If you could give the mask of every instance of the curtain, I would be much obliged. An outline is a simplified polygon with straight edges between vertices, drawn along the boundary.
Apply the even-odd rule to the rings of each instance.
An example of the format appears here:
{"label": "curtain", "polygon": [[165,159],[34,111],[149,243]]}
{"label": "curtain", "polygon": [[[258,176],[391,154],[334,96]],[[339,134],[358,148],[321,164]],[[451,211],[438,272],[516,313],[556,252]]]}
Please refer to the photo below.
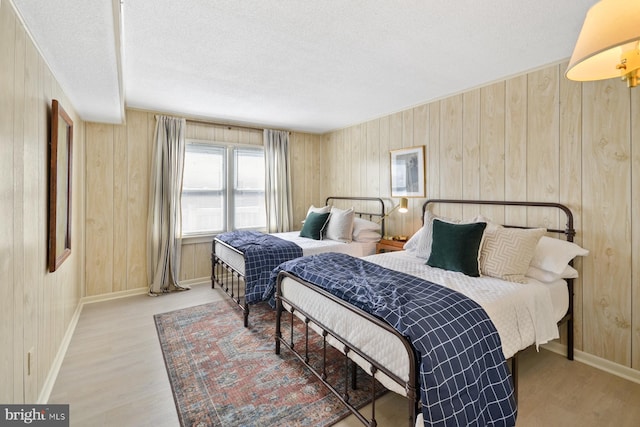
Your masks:
{"label": "curtain", "polygon": [[149,295],[155,295],[188,288],[180,286],[178,282],[181,251],[181,197],[185,150],[185,140],[184,136],[186,125],[185,119],[162,116],[156,116],[157,120],[152,154],[148,222],[148,244],[147,248],[149,291]]}
{"label": "curtain", "polygon": [[292,190],[291,185],[289,151],[288,147],[289,143],[289,135],[287,131],[283,131],[264,129],[264,140],[265,164],[265,189],[267,224],[267,229],[269,233],[278,232],[286,232],[291,230],[293,221],[291,196]]}

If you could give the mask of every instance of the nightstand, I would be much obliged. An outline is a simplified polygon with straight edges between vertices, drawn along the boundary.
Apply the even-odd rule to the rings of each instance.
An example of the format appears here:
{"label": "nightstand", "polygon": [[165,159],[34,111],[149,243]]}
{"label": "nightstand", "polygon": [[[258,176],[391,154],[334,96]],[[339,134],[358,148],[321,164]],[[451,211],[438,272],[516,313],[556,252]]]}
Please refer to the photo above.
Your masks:
{"label": "nightstand", "polygon": [[376,249],[376,253],[381,253],[389,251],[399,251],[403,250],[403,247],[406,241],[390,240],[385,239],[381,239],[377,244]]}

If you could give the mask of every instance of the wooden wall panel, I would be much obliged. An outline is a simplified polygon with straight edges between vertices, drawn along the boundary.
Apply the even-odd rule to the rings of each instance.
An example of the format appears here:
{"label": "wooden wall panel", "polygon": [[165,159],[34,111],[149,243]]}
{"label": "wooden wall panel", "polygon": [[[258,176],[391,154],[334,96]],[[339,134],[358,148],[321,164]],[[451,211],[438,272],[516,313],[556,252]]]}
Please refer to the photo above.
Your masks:
{"label": "wooden wall panel", "polygon": [[[582,187],[581,183],[582,175],[582,84],[561,77],[560,82],[560,105],[565,106],[560,109],[559,136],[560,147],[559,158],[560,171],[559,176],[559,201],[571,208],[574,218],[574,227],[577,232],[574,241],[582,246]],[[574,339],[576,348],[582,348],[583,326],[582,304],[575,304],[574,309]],[[574,280],[574,301],[583,301],[583,276]],[[579,271],[583,271],[582,266],[582,256],[574,259],[574,265]],[[559,66],[561,72],[566,69],[566,63]],[[560,222],[559,226],[564,227],[564,222]],[[566,335],[563,328],[563,340]]]}
{"label": "wooden wall panel", "polygon": [[[44,190],[40,189],[40,175],[39,171],[44,170],[44,156],[40,154],[46,150],[41,144],[38,132],[39,107],[39,58],[37,50],[31,41],[27,39],[26,48],[25,71],[25,96],[26,100],[24,122],[24,157],[31,167],[24,167],[24,223],[28,225],[24,230],[24,259],[41,268],[25,268],[24,315],[24,350],[28,351],[37,348],[38,328],[38,316],[40,309],[38,305],[38,295],[42,285],[43,257],[41,257],[39,247],[44,239],[40,233],[38,225],[45,221],[39,208],[39,196]],[[34,367],[32,374],[25,376],[24,402],[37,402],[38,391],[38,369]]]}
{"label": "wooden wall panel", "polygon": [[[4,321],[0,322],[0,377],[11,380],[0,382],[0,401],[7,402],[15,402],[14,384],[18,383],[22,384],[21,377],[14,378],[14,343],[17,339],[14,329],[14,321],[20,323],[24,320],[14,314],[14,294],[16,287],[12,286],[14,271],[14,237],[13,226],[15,213],[14,208],[14,195],[13,186],[15,177],[13,169],[14,151],[16,143],[8,144],[4,141],[14,141],[13,131],[15,90],[14,61],[8,61],[2,60],[0,64],[0,128],[1,153],[0,158],[0,169],[3,179],[0,180],[0,196],[2,201],[0,208],[0,308]],[[15,40],[15,31],[16,19],[7,1],[0,5],[0,58],[14,58],[16,45]],[[21,370],[15,374],[21,376]],[[16,141],[20,146],[22,141]]]}
{"label": "wooden wall panel", "polygon": [[[481,89],[481,108],[480,113],[481,117],[480,140],[480,189],[483,200],[504,200],[505,182],[505,156],[504,152],[505,140],[505,82],[499,82]],[[504,208],[498,207],[486,206],[481,208],[481,212],[491,220],[500,223],[504,223]]]}
{"label": "wooden wall panel", "polygon": [[631,360],[631,249],[631,239],[630,122],[630,106],[628,89],[618,81],[610,80],[584,85],[583,108],[583,173],[582,177],[583,195],[583,243],[591,252],[583,262],[584,270],[584,323],[584,351],[629,367]]}
{"label": "wooden wall panel", "polygon": [[[558,86],[559,72],[558,67],[551,67],[528,74],[528,106],[527,131],[529,143],[527,153],[527,196],[529,200],[552,202],[559,202],[559,111]],[[558,210],[550,209],[529,209],[528,218],[532,224],[544,224],[548,227],[558,227]]]}
{"label": "wooden wall panel", "polygon": [[[426,166],[426,177],[427,181],[426,188],[428,199],[441,198],[440,185],[441,164],[440,161],[440,102],[435,102],[428,105],[428,144],[426,148],[427,157]],[[438,206],[435,210],[438,211]]]}
{"label": "wooden wall panel", "polygon": [[113,154],[114,126],[95,124],[87,127],[87,138],[88,142],[86,168],[87,186],[93,190],[87,194],[86,231],[87,242],[86,255],[86,279],[87,295],[96,295],[113,292],[114,257],[114,161]]}
{"label": "wooden wall panel", "polygon": [[[149,195],[149,183],[152,140],[154,136],[155,119],[151,113],[127,110],[126,114],[127,118],[126,126],[127,144],[127,239],[127,289],[135,289],[148,286],[147,257],[147,226]],[[95,190],[88,185],[87,193],[90,194]]]}
{"label": "wooden wall panel", "polygon": [[[21,25],[16,25],[15,30],[14,97],[13,134],[14,145],[13,156],[13,204],[14,210],[13,233],[13,250],[16,255],[14,259],[13,270],[13,283],[19,283],[24,284],[24,272],[26,268],[24,254],[24,172],[25,168],[24,145],[24,138],[25,88],[25,57],[26,51],[25,44],[26,34]],[[14,327],[14,355],[13,372],[25,372],[24,325],[25,318],[24,301],[25,285],[14,288],[14,318],[21,320],[13,323]],[[15,397],[24,395],[24,381],[15,381],[13,392]]]}
{"label": "wooden wall panel", "polygon": [[[17,15],[11,2],[0,2],[0,82],[0,169],[2,176],[0,183],[0,254],[0,345],[0,401],[7,403],[37,402],[71,319],[71,315],[79,304],[83,278],[81,274],[84,250],[81,227],[84,223],[84,195],[79,191],[83,186],[84,127],[64,93],[39,54]],[[52,98],[58,99],[74,121],[73,166],[80,165],[80,170],[73,169],[72,182],[72,253],[55,273],[47,273],[48,151],[51,105]],[[27,370],[27,353],[31,354],[31,370]]]}
{"label": "wooden wall panel", "polygon": [[[631,270],[631,300],[632,332],[631,336],[632,344],[632,356],[631,367],[640,371],[640,261],[640,225],[638,225],[637,218],[640,218],[640,121],[636,120],[631,120],[631,172],[632,176],[631,189],[631,209],[632,225]],[[634,118],[640,117],[640,94],[636,91],[631,91],[631,117]]]}
{"label": "wooden wall panel", "polygon": [[424,146],[425,152],[425,198],[415,198],[409,199],[409,211],[406,215],[412,220],[408,223],[408,228],[402,230],[402,234],[409,236],[413,234],[414,230],[419,229],[422,225],[421,209],[424,202],[429,196],[429,178],[430,174],[429,165],[429,160],[430,154],[428,150],[429,132],[429,110],[427,105],[422,105],[413,109],[413,124],[414,128],[413,132],[414,146]]}
{"label": "wooden wall panel", "polygon": [[[462,95],[457,95],[440,101],[440,115],[441,119],[440,138],[440,152],[439,163],[448,167],[441,169],[440,176],[440,197],[455,199],[461,199],[463,192],[463,151],[462,147],[463,137],[463,99]],[[463,211],[461,205],[442,205],[440,211],[443,215],[450,218],[461,218]]]}
{"label": "wooden wall panel", "polygon": [[[369,195],[390,198],[388,150],[403,147],[410,141],[415,145],[424,145],[427,153],[427,198],[461,195],[465,198],[558,201],[568,205],[573,211],[578,243],[590,250],[589,256],[574,261],[579,273],[574,296],[576,349],[640,370],[640,280],[640,230],[640,149],[640,126],[635,118],[640,111],[640,95],[615,79],[607,82],[582,84],[568,81],[562,75],[567,66],[563,63],[414,108],[368,122],[364,144],[367,148],[379,144],[381,154],[378,166],[380,182],[359,189]],[[516,208],[481,208],[482,213],[497,221],[506,220],[519,224],[564,226],[555,210],[538,212]],[[321,184],[324,189],[334,182],[348,182],[341,168],[330,167],[337,150],[333,144],[322,143],[321,148],[322,167]],[[422,200],[411,199],[408,225],[410,234],[420,227],[419,212]],[[405,233],[404,223],[388,220],[388,235]],[[325,134],[322,141],[334,141],[356,126]],[[408,136],[406,120],[412,120],[413,137]],[[464,209],[464,217],[473,216],[478,212]],[[372,158],[367,158],[367,169],[371,167]]]}
{"label": "wooden wall panel", "polygon": [[129,203],[128,184],[128,165],[127,134],[125,126],[118,126],[113,129],[113,217],[114,224],[113,229],[113,281],[112,292],[128,290],[128,279],[127,275],[128,271],[128,227],[127,216]]}
{"label": "wooden wall panel", "polygon": [[[304,161],[305,151],[305,141],[303,135],[290,135],[289,147],[291,167],[291,184],[294,194],[302,194],[305,188],[304,169],[306,165]],[[306,215],[309,205],[305,206],[305,202],[304,198],[297,198],[292,204],[294,219]],[[293,221],[292,226],[297,226],[300,222]]]}
{"label": "wooden wall panel", "polygon": [[[122,126],[91,123],[87,124],[87,138],[90,146],[86,164],[88,209],[86,229],[87,233],[87,295],[95,295],[147,287],[147,225],[150,164],[156,119],[153,112],[134,110],[127,110],[127,124]],[[299,217],[297,225],[303,218],[310,203],[320,204],[324,200],[317,200],[319,194],[320,136],[296,133],[290,135],[291,148],[294,215]],[[186,138],[254,145],[262,145],[262,131],[187,121]],[[183,240],[180,280],[208,279],[210,275],[210,242],[205,243],[200,240]]]}
{"label": "wooden wall panel", "polygon": [[[506,81],[505,94],[505,199],[517,201],[527,200],[527,122],[527,76],[519,76]],[[505,222],[516,225],[522,225],[527,224],[526,209],[520,208],[505,208]]]}
{"label": "wooden wall panel", "polygon": [[[462,118],[463,122],[461,151],[462,149],[462,198],[467,199],[478,199],[480,196],[480,135],[480,110],[481,94],[479,89],[477,89],[463,94]],[[476,206],[463,206],[463,211],[462,218],[473,218],[480,214],[480,208]]]}

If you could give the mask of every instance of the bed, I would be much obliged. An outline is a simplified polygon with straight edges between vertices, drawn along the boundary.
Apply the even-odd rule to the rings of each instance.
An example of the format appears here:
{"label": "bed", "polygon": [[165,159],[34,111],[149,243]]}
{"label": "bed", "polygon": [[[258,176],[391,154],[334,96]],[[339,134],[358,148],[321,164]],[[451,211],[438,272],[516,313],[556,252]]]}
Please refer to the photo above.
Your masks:
{"label": "bed", "polygon": [[[424,265],[426,260],[415,255],[415,251],[394,252],[366,257],[356,262],[368,261],[372,265],[401,271],[406,275],[442,284],[446,288],[466,295],[484,309],[495,328],[492,337],[497,333],[500,356],[493,369],[504,369],[510,359],[510,374],[504,374],[498,379],[504,383],[507,377],[512,391],[504,389],[498,411],[514,410],[517,399],[517,362],[518,352],[532,345],[539,345],[559,337],[558,325],[567,324],[567,358],[573,360],[573,279],[577,273],[570,267],[573,257],[586,255],[587,251],[571,243],[575,234],[572,213],[566,206],[554,203],[471,201],[433,199],[423,205],[424,230],[428,227],[427,219],[431,220],[432,253],[436,250],[436,223],[440,228],[443,221],[435,221],[429,209],[433,205],[463,204],[507,206],[519,206],[524,209],[540,208],[557,210],[566,220],[566,229],[530,230],[524,227],[507,226],[487,231],[487,235],[545,233],[534,240],[533,254],[526,260],[526,274],[521,274],[523,283],[492,277],[476,277]],[[386,312],[361,308],[357,299],[347,303],[343,294],[316,281],[313,264],[324,265],[322,274],[328,270],[325,281],[337,281],[338,273],[328,269],[330,264],[339,265],[343,260],[317,257],[305,259],[306,265],[289,262],[282,265],[274,273],[275,300],[278,311],[276,329],[276,354],[282,345],[292,351],[354,414],[365,425],[375,426],[375,384],[373,380],[372,409],[370,419],[350,405],[347,390],[339,391],[325,381],[325,376],[308,363],[308,337],[301,343],[294,343],[293,323],[302,320],[307,336],[310,329],[321,335],[325,346],[329,344],[345,354],[345,376],[348,376],[347,361],[360,367],[388,389],[408,398],[408,425],[429,425],[432,408],[420,397],[432,391],[421,390],[421,382],[426,383],[416,343],[407,338],[407,329],[400,332],[388,323],[404,323]],[[404,247],[420,246],[422,234],[413,242],[415,235]],[[547,257],[547,245],[557,246],[561,248]],[[496,242],[482,235],[483,248]],[[286,319],[291,329],[287,332],[281,326]],[[485,256],[487,270],[491,271],[489,258]],[[563,235],[563,240],[548,235]],[[496,353],[496,347],[484,351]],[[480,217],[471,222],[487,221]]]}
{"label": "bed", "polygon": [[[244,327],[248,327],[248,322],[251,304],[262,301],[271,270],[284,260],[326,252],[344,253],[359,257],[375,254],[377,242],[384,233],[385,205],[381,198],[329,196],[325,201],[325,208],[310,208],[305,223],[312,213],[319,219],[328,219],[327,227],[333,226],[332,221],[349,216],[354,217],[352,229],[331,228],[336,232],[329,235],[335,239],[317,236],[302,237],[301,233],[311,224],[303,224],[303,230],[294,232],[266,234],[252,231],[242,231],[222,234],[213,239],[211,259],[212,264],[211,279],[212,288],[218,285],[239,307],[243,312]],[[331,215],[320,218],[325,212]],[[246,255],[253,257],[247,262]],[[318,230],[310,230],[311,235]]]}

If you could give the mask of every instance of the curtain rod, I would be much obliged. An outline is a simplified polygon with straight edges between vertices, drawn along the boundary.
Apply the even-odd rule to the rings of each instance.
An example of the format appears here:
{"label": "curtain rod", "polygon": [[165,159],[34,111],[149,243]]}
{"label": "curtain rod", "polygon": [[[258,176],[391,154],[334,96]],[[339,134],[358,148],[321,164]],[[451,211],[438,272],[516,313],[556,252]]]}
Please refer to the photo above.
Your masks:
{"label": "curtain rod", "polygon": [[[228,129],[236,128],[234,129],[241,129],[252,130],[262,132],[266,129],[264,128],[259,128],[255,127],[245,126],[230,124],[220,123],[199,119],[185,118],[186,122],[190,122],[192,123],[210,125],[214,126],[225,127]],[[157,114],[153,116],[157,119],[159,115]],[[289,134],[291,134],[291,131],[285,131]],[[277,128],[273,130],[278,130]]]}
{"label": "curtain rod", "polygon": [[228,129],[236,128],[237,129],[242,129],[258,131],[262,132],[265,128],[259,128],[247,126],[234,125],[230,124],[218,123],[204,120],[192,119],[187,118],[186,121],[188,122],[200,124],[204,124],[216,126],[225,127]]}

